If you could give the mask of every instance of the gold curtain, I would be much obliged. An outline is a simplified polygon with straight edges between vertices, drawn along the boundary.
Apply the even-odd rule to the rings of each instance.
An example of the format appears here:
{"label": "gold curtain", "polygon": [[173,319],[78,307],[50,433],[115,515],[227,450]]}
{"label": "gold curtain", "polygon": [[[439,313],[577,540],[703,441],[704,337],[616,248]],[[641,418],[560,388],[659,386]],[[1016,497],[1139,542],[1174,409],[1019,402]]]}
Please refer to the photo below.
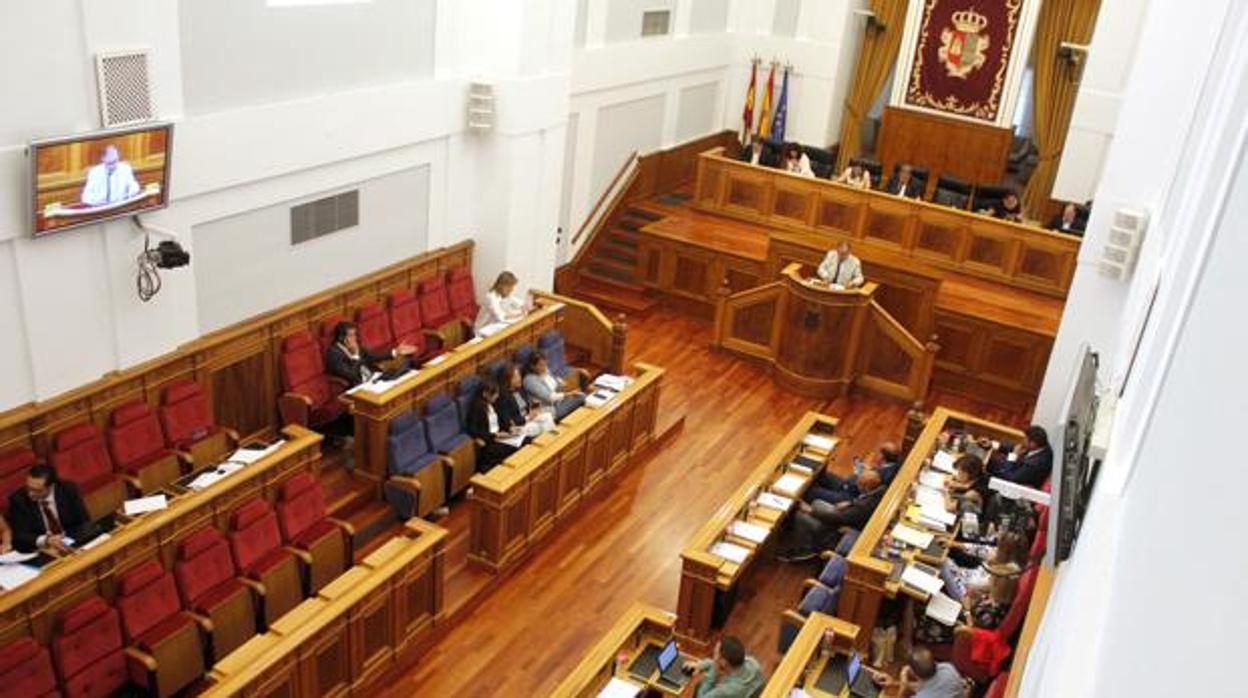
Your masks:
{"label": "gold curtain", "polygon": [[864,118],[887,81],[889,75],[895,64],[904,28],[906,11],[909,5],[909,0],[871,0],[870,5],[878,24],[869,24],[865,31],[849,93],[845,101],[840,133],[838,157],[838,172],[845,167],[848,160],[859,155],[861,129]]}
{"label": "gold curtain", "polygon": [[[1058,55],[1060,44],[1065,41],[1086,45],[1090,40],[1101,0],[1044,0],[1040,10],[1033,46],[1034,69],[1033,100],[1036,145],[1039,152],[1038,161],[1028,183],[1023,199],[1025,210],[1030,217],[1039,219],[1045,215],[1069,127],[1077,92],[1082,65],[1074,65]],[[1078,56],[1081,64],[1087,60],[1086,54]]]}

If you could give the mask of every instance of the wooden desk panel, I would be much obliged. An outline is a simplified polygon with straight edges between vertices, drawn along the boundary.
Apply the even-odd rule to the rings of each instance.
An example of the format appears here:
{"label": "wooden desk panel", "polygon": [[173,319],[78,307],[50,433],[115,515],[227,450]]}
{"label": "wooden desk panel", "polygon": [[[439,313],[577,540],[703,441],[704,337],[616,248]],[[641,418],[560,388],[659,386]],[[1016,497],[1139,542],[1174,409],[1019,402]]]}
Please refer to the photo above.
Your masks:
{"label": "wooden desk panel", "polygon": [[633,659],[651,643],[664,644],[672,637],[674,616],[655,607],[638,602],[633,605],[591,649],[577,666],[550,694],[551,698],[595,698],[612,676],[624,676],[626,666],[617,671],[616,663],[617,657],[625,655]]}
{"label": "wooden desk panel", "polygon": [[[847,654],[854,651],[859,641],[860,631],[856,625],[815,611],[807,619],[762,691],[760,698],[789,698],[794,687],[812,688],[827,662],[836,654]],[[831,647],[825,646],[824,638],[828,632],[832,633]]]}
{"label": "wooden desk panel", "polygon": [[929,169],[928,183],[931,189],[940,175],[947,174],[975,184],[997,184],[1003,180],[1013,136],[1012,129],[943,116],[913,109],[885,106],[879,138],[879,154],[885,178],[890,176],[896,163],[905,162]]}

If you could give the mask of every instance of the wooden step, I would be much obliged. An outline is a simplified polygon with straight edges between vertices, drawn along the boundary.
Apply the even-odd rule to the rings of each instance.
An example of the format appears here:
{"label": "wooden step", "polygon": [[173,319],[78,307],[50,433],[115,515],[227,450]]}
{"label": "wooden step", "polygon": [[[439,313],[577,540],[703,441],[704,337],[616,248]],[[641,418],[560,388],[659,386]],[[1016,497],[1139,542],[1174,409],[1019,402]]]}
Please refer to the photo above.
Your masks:
{"label": "wooden step", "polygon": [[613,241],[605,240],[593,249],[593,258],[610,260],[631,266],[635,272],[638,260],[636,248],[632,248],[615,244]]}
{"label": "wooden step", "polygon": [[635,263],[627,263],[610,258],[595,256],[588,261],[588,271],[601,276],[631,283],[637,283],[637,267]]}
{"label": "wooden step", "polygon": [[610,278],[603,278],[583,273],[574,296],[590,302],[603,309],[621,311],[631,316],[645,315],[658,304],[658,300],[653,296],[649,290],[637,284],[626,284]]}
{"label": "wooden step", "polygon": [[325,498],[327,512],[330,516],[341,517],[358,507],[375,499],[375,489],[372,484],[364,480],[354,478],[350,471],[344,468],[336,468],[328,472],[322,471],[320,479]]}
{"label": "wooden step", "polygon": [[602,242],[635,249],[638,247],[639,242],[637,234],[633,231],[612,229],[606,232]]}
{"label": "wooden step", "polygon": [[647,222],[651,222],[659,220],[665,217],[664,214],[636,206],[629,206],[625,211],[625,215],[643,219]]}

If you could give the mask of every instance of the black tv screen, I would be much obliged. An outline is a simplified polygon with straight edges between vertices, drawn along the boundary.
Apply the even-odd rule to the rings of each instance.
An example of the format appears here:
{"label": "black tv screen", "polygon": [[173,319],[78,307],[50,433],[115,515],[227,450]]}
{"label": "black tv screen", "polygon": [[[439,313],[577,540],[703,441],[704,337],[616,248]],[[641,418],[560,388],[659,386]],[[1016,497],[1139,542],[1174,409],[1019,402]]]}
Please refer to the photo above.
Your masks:
{"label": "black tv screen", "polygon": [[30,144],[32,207],[32,234],[36,237],[73,228],[163,208],[168,205],[172,123],[146,123],[139,126],[66,137],[38,140]]}
{"label": "black tv screen", "polygon": [[1085,345],[1082,349],[1076,373],[1065,403],[1060,444],[1056,444],[1060,470],[1054,495],[1056,510],[1052,512],[1050,536],[1053,564],[1058,563],[1068,558],[1078,535],[1099,467],[1099,462],[1091,457],[1090,446],[1099,404],[1096,388],[1098,356]]}

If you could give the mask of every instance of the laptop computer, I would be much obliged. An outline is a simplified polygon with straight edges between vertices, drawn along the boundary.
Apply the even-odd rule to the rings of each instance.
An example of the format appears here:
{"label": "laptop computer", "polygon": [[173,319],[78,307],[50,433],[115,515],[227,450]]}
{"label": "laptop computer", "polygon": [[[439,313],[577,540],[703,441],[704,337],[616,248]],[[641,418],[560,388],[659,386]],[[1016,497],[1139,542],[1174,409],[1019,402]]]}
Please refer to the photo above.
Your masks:
{"label": "laptop computer", "polygon": [[680,660],[681,656],[675,640],[671,639],[662,647],[652,644],[642,651],[630,666],[628,670],[633,677],[648,682],[655,682],[664,687],[678,691],[687,683],[688,677],[683,673]]}
{"label": "laptop computer", "polygon": [[850,687],[851,696],[855,698],[876,698],[879,694],[879,690],[872,679],[869,672],[863,670],[861,657],[859,653],[854,653],[849,660],[847,668],[847,682]]}

